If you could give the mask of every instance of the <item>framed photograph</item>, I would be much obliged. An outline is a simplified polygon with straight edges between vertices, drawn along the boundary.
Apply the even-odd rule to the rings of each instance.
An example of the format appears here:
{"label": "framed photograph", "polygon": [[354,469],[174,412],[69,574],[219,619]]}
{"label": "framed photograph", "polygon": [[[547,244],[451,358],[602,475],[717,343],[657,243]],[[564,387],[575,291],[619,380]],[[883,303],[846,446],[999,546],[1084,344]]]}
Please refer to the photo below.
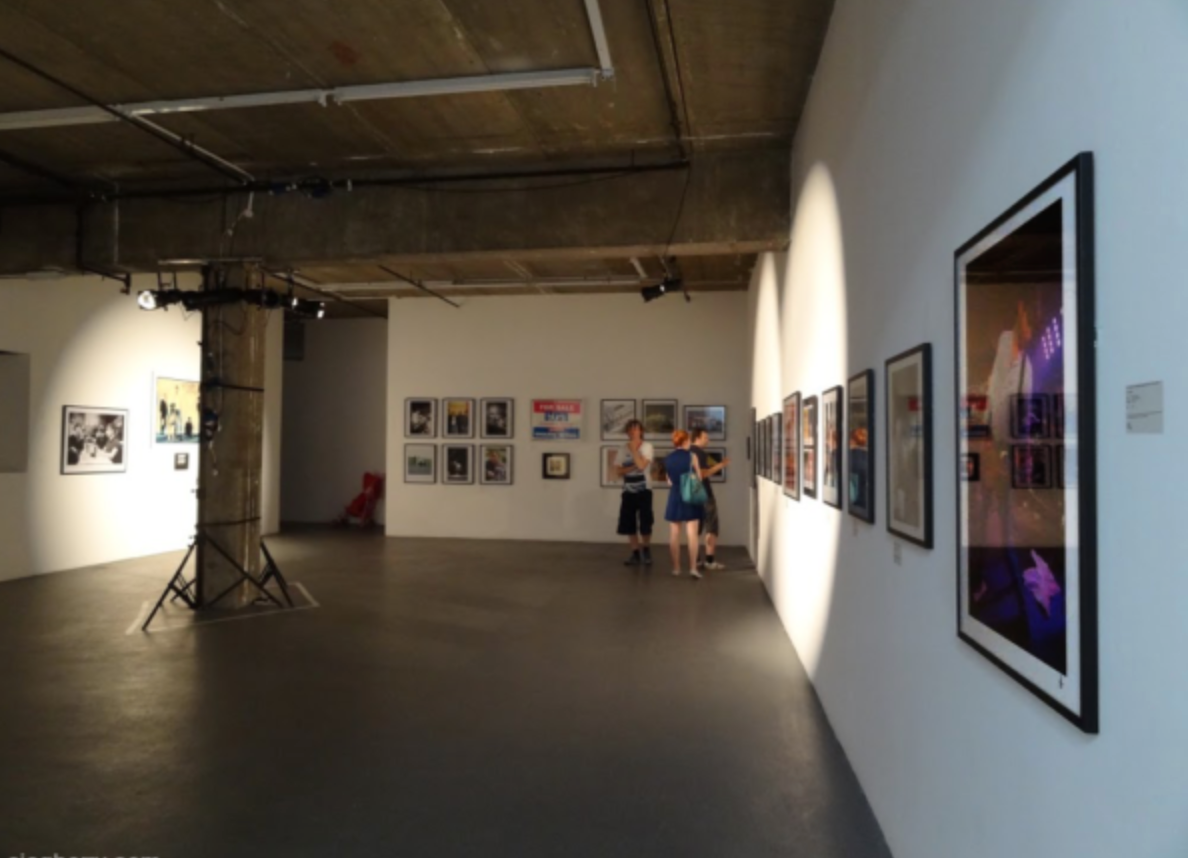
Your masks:
{"label": "framed photograph", "polygon": [[959,472],[961,481],[974,482],[980,481],[980,454],[974,453],[970,453],[961,455]]}
{"label": "framed photograph", "polygon": [[432,398],[418,397],[410,397],[405,399],[405,436],[416,438],[437,438],[437,400]]}
{"label": "framed photograph", "polygon": [[447,439],[456,438],[473,438],[475,434],[475,400],[471,398],[447,398],[442,400],[443,428],[442,437]]}
{"label": "framed photograph", "polygon": [[678,400],[652,400],[644,399],[642,403],[642,413],[641,420],[644,426],[645,440],[671,442],[671,435],[677,429],[678,409]]}
{"label": "framed photograph", "polygon": [[479,415],[480,413],[481,437],[485,439],[510,439],[514,437],[514,400],[510,398],[482,398],[480,402]]}
{"label": "framed photograph", "polygon": [[818,498],[818,432],[819,400],[815,395],[804,399],[801,411],[801,453],[802,491],[807,498]]}
{"label": "framed photograph", "polygon": [[482,444],[480,448],[480,485],[490,485],[509,486],[513,484],[514,447],[507,444]]}
{"label": "framed photograph", "polygon": [[[958,456],[980,455],[980,480],[958,482],[958,636],[1084,732],[1099,732],[1097,611],[1093,156],[1084,152],[1058,170],[955,252],[956,382],[958,400],[971,395],[987,397],[989,437],[971,437],[957,428]],[[1053,445],[1032,442],[1051,438]]]}
{"label": "framed photograph", "polygon": [[409,443],[404,445],[404,482],[412,484],[433,484],[437,482],[437,445],[430,443]]}
{"label": "framed photograph", "polygon": [[603,488],[612,488],[621,489],[624,483],[623,478],[616,472],[619,465],[619,453],[621,449],[619,446],[608,445],[602,446],[600,451],[601,475],[600,483]]}
{"label": "framed photograph", "polygon": [[751,463],[750,471],[751,475],[750,480],[752,488],[756,488],[758,480],[758,458],[756,451],[758,428],[756,409],[752,407],[751,411],[750,434],[748,438],[747,451],[747,456]]}
{"label": "framed photograph", "polygon": [[[715,447],[706,447],[707,465],[712,468],[718,464],[727,460],[727,452],[725,448]],[[727,482],[727,478],[728,466],[724,468],[709,478],[709,482],[717,484]]]}
{"label": "framed photograph", "polygon": [[603,399],[600,404],[600,436],[603,441],[628,441],[626,426],[632,420],[637,418],[637,404],[635,399]]}
{"label": "framed photograph", "polygon": [[800,501],[800,412],[801,394],[797,392],[786,397],[783,401],[783,409],[780,418],[782,425],[783,455],[783,473],[777,476],[777,482],[782,482],[784,494],[792,499]]}
{"label": "framed photograph", "polygon": [[888,532],[926,548],[933,548],[931,357],[931,344],[923,344],[886,361],[885,370],[887,445],[886,461]]}
{"label": "framed photograph", "polygon": [[962,401],[962,432],[965,437],[976,438],[989,438],[991,432],[988,415],[989,401],[987,395],[969,394]]}
{"label": "framed photograph", "polygon": [[154,444],[198,444],[200,439],[200,382],[154,376],[153,427],[152,440]]}
{"label": "framed photograph", "polygon": [[654,447],[654,457],[650,469],[650,480],[651,488],[656,489],[666,489],[670,488],[667,480],[666,459],[675,449],[670,446],[668,447]]}
{"label": "framed photograph", "polygon": [[188,470],[190,462],[190,454],[187,452],[179,452],[174,454],[174,469],[178,471]]}
{"label": "framed photograph", "polygon": [[780,414],[772,414],[769,418],[772,436],[771,445],[771,467],[772,480],[778,484],[781,482],[781,476],[783,472],[783,441],[782,420]]}
{"label": "framed photograph", "polygon": [[584,411],[582,399],[538,399],[531,402],[532,436],[534,440],[557,441],[581,441]]}
{"label": "framed photograph", "polygon": [[847,406],[848,420],[847,464],[849,512],[852,516],[873,524],[875,520],[875,483],[876,463],[875,422],[872,418],[875,414],[875,375],[873,370],[866,370],[850,378],[848,382]]}
{"label": "framed photograph", "polygon": [[759,424],[759,448],[758,453],[760,478],[771,480],[770,467],[771,462],[769,440],[770,442],[770,416],[763,418]]}
{"label": "framed photograph", "polygon": [[842,386],[837,386],[824,392],[821,397],[822,417],[822,447],[820,454],[822,469],[821,499],[826,504],[842,510],[844,503],[842,441],[844,434],[844,413],[843,406],[844,392]]}
{"label": "framed photograph", "polygon": [[570,453],[543,453],[542,458],[542,478],[549,480],[570,480]]}
{"label": "framed photograph", "polygon": [[61,462],[61,475],[125,473],[127,469],[127,433],[129,412],[123,409],[66,405],[63,409]]}
{"label": "framed photograph", "polygon": [[474,466],[474,444],[462,444],[458,445],[442,445],[444,463],[442,480],[442,484],[463,485],[475,484]]}
{"label": "framed photograph", "polygon": [[727,439],[727,406],[686,405],[684,409],[684,428],[692,434],[695,430],[706,429],[710,441],[723,441]]}

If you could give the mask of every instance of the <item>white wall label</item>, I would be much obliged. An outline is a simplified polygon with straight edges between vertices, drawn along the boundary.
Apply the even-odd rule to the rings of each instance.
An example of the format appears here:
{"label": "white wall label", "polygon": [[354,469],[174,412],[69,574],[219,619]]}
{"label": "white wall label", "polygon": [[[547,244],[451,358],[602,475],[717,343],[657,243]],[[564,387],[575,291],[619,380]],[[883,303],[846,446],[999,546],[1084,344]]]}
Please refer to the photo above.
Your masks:
{"label": "white wall label", "polygon": [[1128,386],[1126,395],[1127,409],[1127,432],[1134,434],[1163,434],[1164,398],[1162,381],[1144,384]]}

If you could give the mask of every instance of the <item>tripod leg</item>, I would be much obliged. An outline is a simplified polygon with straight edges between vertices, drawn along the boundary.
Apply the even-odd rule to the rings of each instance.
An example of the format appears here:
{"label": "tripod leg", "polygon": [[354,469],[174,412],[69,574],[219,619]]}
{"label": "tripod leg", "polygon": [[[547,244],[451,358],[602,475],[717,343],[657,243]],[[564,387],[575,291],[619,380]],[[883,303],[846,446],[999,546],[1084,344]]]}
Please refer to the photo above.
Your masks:
{"label": "tripod leg", "polygon": [[260,544],[261,549],[266,559],[267,563],[266,573],[261,581],[263,587],[271,578],[275,578],[282,593],[287,601],[290,608],[295,607],[288,588],[287,582],[267,547],[263,539],[261,539]]}
{"label": "tripod leg", "polygon": [[[179,590],[176,585],[176,581],[180,576],[196,546],[196,541],[190,544],[190,547],[174,575],[167,584],[153,610],[148,617],[142,627],[142,631],[147,631],[147,629],[161,608],[168,594],[172,591],[179,595],[185,594],[185,590]],[[188,589],[189,585],[188,583],[185,588]],[[186,596],[188,603],[190,599]]]}

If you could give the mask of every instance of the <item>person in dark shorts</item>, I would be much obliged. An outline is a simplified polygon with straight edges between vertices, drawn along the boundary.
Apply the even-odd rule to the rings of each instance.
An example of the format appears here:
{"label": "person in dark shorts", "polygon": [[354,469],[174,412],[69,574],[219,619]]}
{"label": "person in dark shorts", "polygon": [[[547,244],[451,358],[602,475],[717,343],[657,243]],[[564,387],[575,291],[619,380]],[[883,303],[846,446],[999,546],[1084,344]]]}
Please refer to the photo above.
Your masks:
{"label": "person in dark shorts", "polygon": [[704,429],[693,430],[693,442],[691,451],[698,461],[707,496],[700,532],[705,540],[705,558],[697,562],[697,568],[718,571],[725,569],[724,565],[715,560],[716,545],[719,533],[719,515],[710,478],[725,468],[729,463],[728,458],[710,467],[709,458],[705,448],[708,442],[708,432]]}
{"label": "person in dark shorts", "polygon": [[652,444],[643,440],[643,424],[634,418],[626,426],[629,441],[618,450],[616,470],[623,480],[623,484],[617,534],[629,537],[632,552],[624,566],[652,565],[650,544],[654,521],[653,495],[648,482],[650,468],[654,457],[654,449]]}

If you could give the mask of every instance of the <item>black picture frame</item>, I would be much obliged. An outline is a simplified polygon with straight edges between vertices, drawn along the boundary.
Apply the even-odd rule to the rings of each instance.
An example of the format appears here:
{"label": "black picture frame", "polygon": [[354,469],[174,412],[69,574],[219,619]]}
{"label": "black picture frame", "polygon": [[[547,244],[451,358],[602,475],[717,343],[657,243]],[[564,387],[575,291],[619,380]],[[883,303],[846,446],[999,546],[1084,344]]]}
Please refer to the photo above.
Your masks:
{"label": "black picture frame", "polygon": [[[437,483],[437,468],[438,448],[435,443],[415,442],[404,444],[403,457],[403,483],[414,485],[428,485]],[[427,459],[429,463],[429,474],[412,474],[411,457],[417,454],[421,460]]]}
{"label": "black picture frame", "polygon": [[[957,418],[957,457],[980,455],[979,481],[957,480],[957,629],[958,637],[1085,734],[1099,733],[1096,430],[1094,172],[1093,153],[1082,152],[1062,166],[954,252],[955,380],[958,402],[971,391],[986,396],[989,430],[984,437],[970,437]],[[1051,401],[1046,420],[1032,407],[1043,400]],[[1036,419],[1020,421],[1021,405]]]}
{"label": "black picture frame", "polygon": [[432,439],[438,436],[438,399],[428,397],[407,397],[405,401],[404,414],[404,434],[405,438],[426,439]]}
{"label": "black picture frame", "polygon": [[[441,438],[446,439],[473,439],[476,434],[475,424],[478,418],[476,411],[476,402],[475,398],[457,397],[447,397],[442,399],[439,415],[441,423]],[[455,405],[465,404],[466,408],[465,413],[459,412],[455,414],[450,414]]]}
{"label": "black picture frame", "polygon": [[797,391],[784,398],[781,417],[783,428],[783,472],[779,477],[785,496],[799,502],[801,498],[800,472],[801,474],[800,446],[801,393]]}
{"label": "black picture frame", "polygon": [[727,405],[685,405],[683,411],[683,427],[692,437],[697,429],[705,428],[710,442],[722,442],[727,440]]}
{"label": "black picture frame", "polygon": [[486,397],[479,400],[479,409],[475,419],[480,424],[480,437],[485,440],[513,440],[515,432],[515,398],[503,397]]}
{"label": "black picture frame", "polygon": [[844,508],[846,491],[843,449],[843,440],[845,436],[845,410],[846,400],[844,388],[840,385],[824,390],[821,396],[821,434],[819,448],[821,479],[821,500],[827,505],[840,510]]}
{"label": "black picture frame", "polygon": [[561,452],[547,452],[542,454],[542,478],[546,480],[569,480],[571,476],[571,459],[569,453]]}
{"label": "black picture frame", "polygon": [[442,468],[441,481],[443,485],[474,485],[475,479],[474,444],[447,444],[442,446]]}
{"label": "black picture frame", "polygon": [[804,497],[815,499],[819,498],[818,487],[818,472],[820,467],[818,438],[820,410],[818,397],[814,395],[804,398],[801,408],[801,441],[801,489]]}
{"label": "black picture frame", "polygon": [[510,486],[514,484],[515,447],[510,443],[498,443],[496,444],[481,444],[479,450],[479,460],[476,464],[480,485],[489,486]]}
{"label": "black picture frame", "polygon": [[876,522],[877,458],[877,405],[875,371],[868,369],[849,377],[847,385],[847,411],[846,480],[849,515],[869,524]]}
{"label": "black picture frame", "polygon": [[934,548],[932,352],[930,343],[925,343],[894,356],[885,362],[885,417],[887,432],[885,475],[888,532],[899,538],[928,549]]}

